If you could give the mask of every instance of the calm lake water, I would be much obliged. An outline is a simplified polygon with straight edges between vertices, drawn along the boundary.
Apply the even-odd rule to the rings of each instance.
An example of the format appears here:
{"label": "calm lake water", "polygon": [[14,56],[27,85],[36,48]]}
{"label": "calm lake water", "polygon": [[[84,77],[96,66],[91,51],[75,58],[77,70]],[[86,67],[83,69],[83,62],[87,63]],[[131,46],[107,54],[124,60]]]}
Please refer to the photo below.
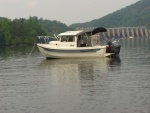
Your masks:
{"label": "calm lake water", "polygon": [[30,58],[27,61],[27,58],[33,46],[28,47],[24,46],[16,47],[0,47],[0,113],[150,113],[150,38],[140,38],[138,39],[126,39],[120,40],[122,46],[121,50],[120,57],[111,59],[103,58],[77,59],[60,59],[46,60],[39,52],[36,47],[33,52]]}

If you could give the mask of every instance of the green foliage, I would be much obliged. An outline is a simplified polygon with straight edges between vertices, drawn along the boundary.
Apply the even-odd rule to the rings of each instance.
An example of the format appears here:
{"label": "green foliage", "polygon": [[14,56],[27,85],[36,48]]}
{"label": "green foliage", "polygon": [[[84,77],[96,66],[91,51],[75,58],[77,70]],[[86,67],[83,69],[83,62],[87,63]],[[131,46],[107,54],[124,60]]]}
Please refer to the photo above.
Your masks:
{"label": "green foliage", "polygon": [[57,21],[43,20],[42,18],[38,19],[39,18],[35,16],[33,17],[29,17],[29,19],[25,19],[23,18],[11,20],[9,19],[0,17],[0,45],[11,45],[28,44],[32,44],[36,42],[37,42],[37,36],[46,35],[50,35],[57,34],[64,31],[71,29],[72,28],[70,28],[64,24]]}
{"label": "green foliage", "polygon": [[76,28],[89,27],[97,27],[101,26],[106,27],[130,27],[143,26],[147,26],[145,27],[150,28],[150,0],[140,0],[140,1],[134,4],[122,9],[115,12],[111,14],[105,16],[99,19],[96,19],[89,22],[83,23],[78,23],[70,25],[70,27]]}
{"label": "green foliage", "polygon": [[11,43],[11,34],[9,30],[6,30],[4,33],[4,39],[5,37],[4,41],[5,39],[5,44],[8,45],[12,44]]}
{"label": "green foliage", "polygon": [[0,45],[9,44],[10,42],[9,38],[11,37],[10,30],[10,23],[11,21],[9,19],[5,18],[0,18]]}

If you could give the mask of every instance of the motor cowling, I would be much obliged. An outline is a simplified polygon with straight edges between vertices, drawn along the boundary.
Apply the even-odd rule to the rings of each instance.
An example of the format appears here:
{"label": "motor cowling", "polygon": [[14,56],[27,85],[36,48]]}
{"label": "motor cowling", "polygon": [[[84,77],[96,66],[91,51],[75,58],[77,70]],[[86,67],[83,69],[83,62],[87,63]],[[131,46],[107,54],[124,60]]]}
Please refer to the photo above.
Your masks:
{"label": "motor cowling", "polygon": [[112,39],[108,41],[108,45],[106,49],[106,52],[109,53],[115,53],[115,55],[117,55],[121,52],[120,51],[121,46],[119,40],[115,39]]}

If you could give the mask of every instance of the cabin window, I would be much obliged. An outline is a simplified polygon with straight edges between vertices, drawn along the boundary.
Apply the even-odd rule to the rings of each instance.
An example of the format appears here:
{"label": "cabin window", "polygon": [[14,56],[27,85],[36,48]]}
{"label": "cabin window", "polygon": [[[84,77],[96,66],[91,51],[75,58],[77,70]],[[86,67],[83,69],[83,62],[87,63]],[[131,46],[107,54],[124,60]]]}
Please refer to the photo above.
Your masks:
{"label": "cabin window", "polygon": [[77,45],[79,47],[90,47],[91,45],[91,40],[89,36],[84,34],[85,35],[80,35],[78,36]]}
{"label": "cabin window", "polygon": [[75,42],[75,37],[73,36],[62,36],[61,38],[61,42]]}

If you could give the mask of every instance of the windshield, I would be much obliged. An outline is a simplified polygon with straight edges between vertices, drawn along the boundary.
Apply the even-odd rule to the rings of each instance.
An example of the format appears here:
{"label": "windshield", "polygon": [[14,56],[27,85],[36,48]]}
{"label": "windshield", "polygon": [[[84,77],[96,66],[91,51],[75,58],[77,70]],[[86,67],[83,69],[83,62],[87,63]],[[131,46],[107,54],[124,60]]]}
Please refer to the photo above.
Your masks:
{"label": "windshield", "polygon": [[61,36],[61,42],[75,42],[75,36]]}

